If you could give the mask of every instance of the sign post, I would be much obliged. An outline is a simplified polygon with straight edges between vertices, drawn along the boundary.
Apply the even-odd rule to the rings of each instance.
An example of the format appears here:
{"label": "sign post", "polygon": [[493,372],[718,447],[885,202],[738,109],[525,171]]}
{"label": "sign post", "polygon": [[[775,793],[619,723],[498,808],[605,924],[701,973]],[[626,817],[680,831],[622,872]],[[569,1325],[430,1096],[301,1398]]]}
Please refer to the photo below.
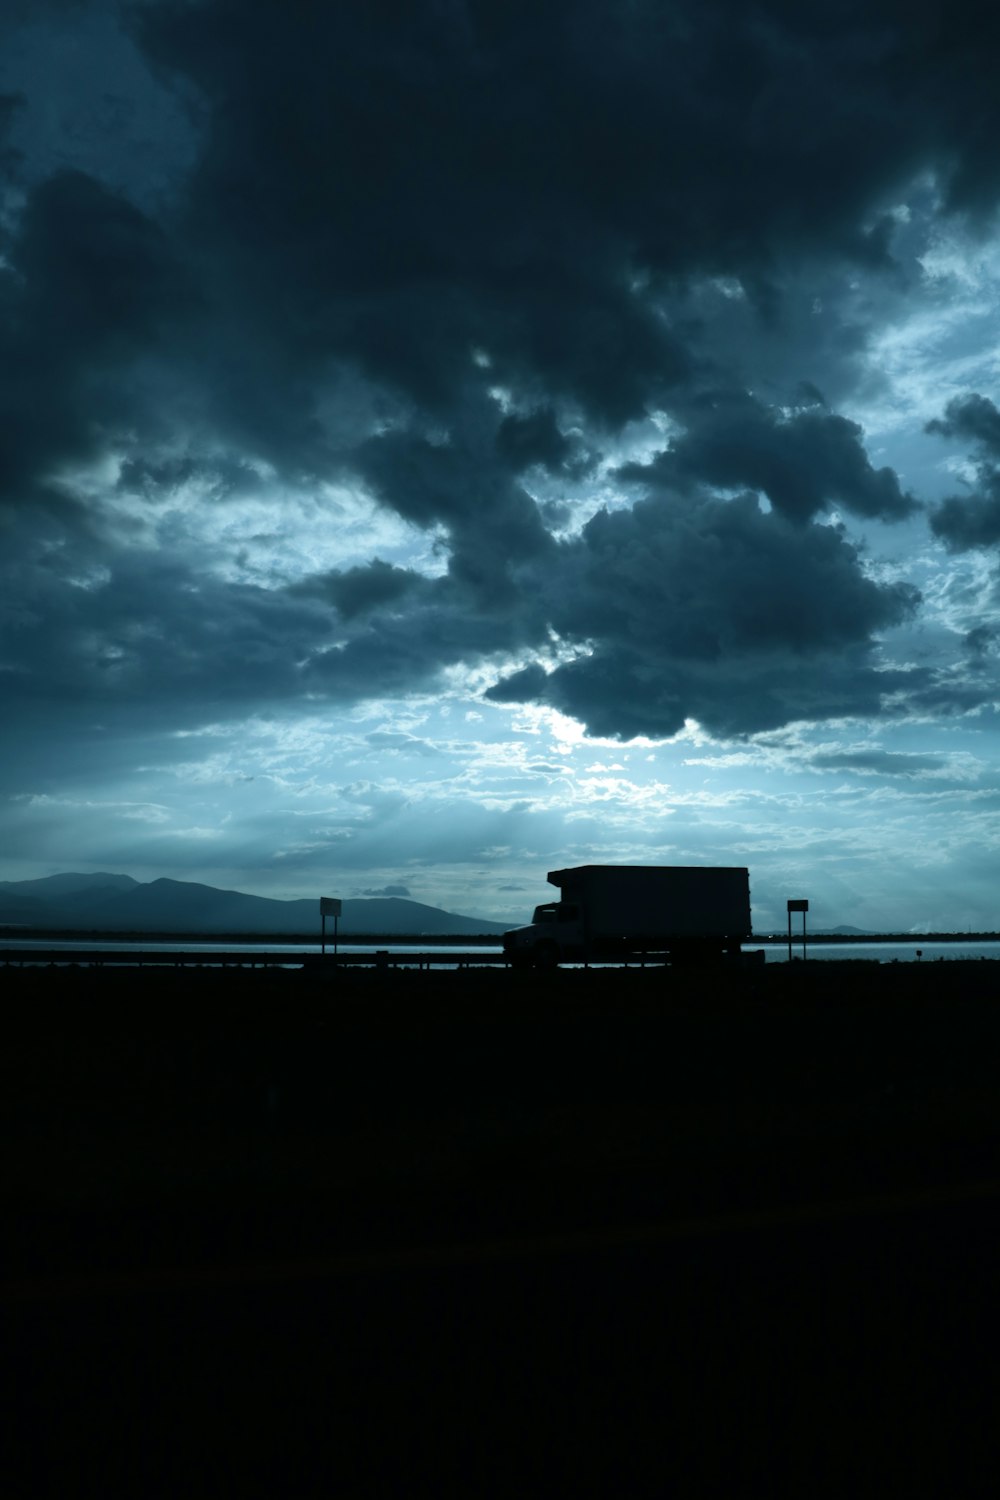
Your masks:
{"label": "sign post", "polygon": [[338,898],[321,897],[320,902],[321,924],[321,952],[325,957],[326,927],[326,917],[331,914],[334,919],[334,957],[337,953],[338,921],[343,902]]}
{"label": "sign post", "polygon": [[806,958],[807,943],[806,928],[806,915],[809,909],[809,901],[805,899],[789,899],[787,903],[788,921],[788,958],[790,963],[792,959],[792,912],[802,912],[802,950],[803,962]]}

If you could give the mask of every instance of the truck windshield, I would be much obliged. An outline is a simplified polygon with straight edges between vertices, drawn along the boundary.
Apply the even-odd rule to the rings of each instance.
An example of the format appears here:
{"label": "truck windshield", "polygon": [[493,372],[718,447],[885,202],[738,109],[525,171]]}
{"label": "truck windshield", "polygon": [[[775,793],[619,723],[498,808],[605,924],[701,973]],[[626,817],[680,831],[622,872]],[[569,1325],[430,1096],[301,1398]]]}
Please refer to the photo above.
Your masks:
{"label": "truck windshield", "polygon": [[558,908],[556,903],[549,904],[536,907],[533,917],[533,923],[552,922],[558,920]]}
{"label": "truck windshield", "polygon": [[568,921],[579,920],[579,906],[562,903],[550,903],[536,908],[533,917],[533,923]]}

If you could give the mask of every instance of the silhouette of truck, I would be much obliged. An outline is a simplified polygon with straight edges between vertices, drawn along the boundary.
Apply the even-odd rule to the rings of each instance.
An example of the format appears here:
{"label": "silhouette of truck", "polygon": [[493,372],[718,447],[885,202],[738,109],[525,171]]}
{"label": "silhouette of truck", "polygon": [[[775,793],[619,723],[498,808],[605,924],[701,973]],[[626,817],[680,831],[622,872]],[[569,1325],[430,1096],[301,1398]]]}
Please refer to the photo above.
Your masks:
{"label": "silhouette of truck", "polygon": [[507,931],[503,937],[504,953],[513,966],[551,967],[561,962],[623,959],[637,955],[659,956],[675,964],[739,957],[742,941],[751,936],[749,871],[741,867],[629,866],[587,865],[550,872],[546,878],[561,891],[559,900],[537,906],[530,925]]}

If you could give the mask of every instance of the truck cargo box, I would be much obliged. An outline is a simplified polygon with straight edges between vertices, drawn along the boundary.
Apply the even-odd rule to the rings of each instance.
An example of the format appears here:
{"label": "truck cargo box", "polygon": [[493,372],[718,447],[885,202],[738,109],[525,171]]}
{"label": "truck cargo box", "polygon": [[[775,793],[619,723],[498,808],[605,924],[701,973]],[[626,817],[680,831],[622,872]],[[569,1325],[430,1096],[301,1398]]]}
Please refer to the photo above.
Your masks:
{"label": "truck cargo box", "polygon": [[750,937],[751,929],[749,871],[742,867],[624,866],[590,865],[549,872],[547,879],[561,891],[561,903],[579,906],[586,937],[592,941],[613,937],[640,936],[652,938]]}

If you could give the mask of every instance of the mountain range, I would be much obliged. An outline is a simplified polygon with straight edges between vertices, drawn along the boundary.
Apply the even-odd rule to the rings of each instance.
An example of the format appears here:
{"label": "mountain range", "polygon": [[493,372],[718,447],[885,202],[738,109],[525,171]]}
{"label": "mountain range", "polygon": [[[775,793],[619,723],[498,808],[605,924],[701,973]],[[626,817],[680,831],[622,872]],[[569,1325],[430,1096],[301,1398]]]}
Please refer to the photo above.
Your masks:
{"label": "mountain range", "polygon": [[[0,926],[81,932],[146,933],[150,932],[288,935],[319,934],[320,924],[319,899],[282,900],[257,896],[198,883],[161,878],[144,884],[126,875],[109,873],[81,874],[67,873],[26,881],[0,881]],[[455,914],[407,898],[344,898],[338,925],[339,935],[472,935],[502,933],[509,924]],[[327,934],[332,937],[334,920],[327,918]]]}

